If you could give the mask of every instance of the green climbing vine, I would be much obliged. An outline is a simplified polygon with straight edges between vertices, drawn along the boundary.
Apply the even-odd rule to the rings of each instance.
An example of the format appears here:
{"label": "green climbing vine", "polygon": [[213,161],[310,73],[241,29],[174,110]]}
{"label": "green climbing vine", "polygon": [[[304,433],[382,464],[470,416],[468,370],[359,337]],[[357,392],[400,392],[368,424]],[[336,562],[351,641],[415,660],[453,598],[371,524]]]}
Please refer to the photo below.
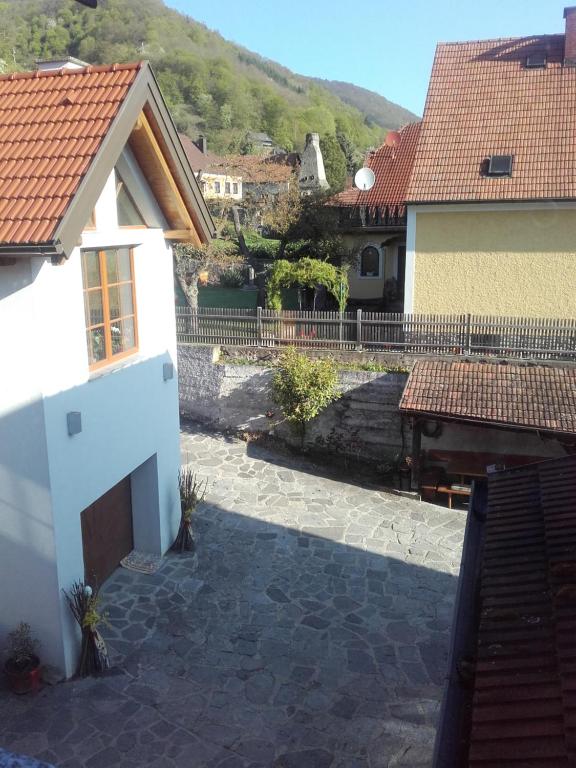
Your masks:
{"label": "green climbing vine", "polygon": [[291,262],[284,259],[275,261],[270,270],[267,283],[267,301],[269,309],[282,310],[282,304],[281,290],[295,285],[309,288],[313,288],[318,285],[323,285],[329,293],[333,295],[338,303],[340,312],[345,311],[349,290],[347,271],[320,260],[304,257],[295,262]]}

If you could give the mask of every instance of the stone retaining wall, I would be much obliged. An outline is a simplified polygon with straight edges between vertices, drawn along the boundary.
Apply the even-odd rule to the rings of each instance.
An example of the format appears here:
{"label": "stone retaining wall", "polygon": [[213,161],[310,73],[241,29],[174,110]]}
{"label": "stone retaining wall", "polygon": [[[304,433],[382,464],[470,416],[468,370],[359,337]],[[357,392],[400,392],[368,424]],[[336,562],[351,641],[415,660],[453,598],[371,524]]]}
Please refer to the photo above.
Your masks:
{"label": "stone retaining wall", "polygon": [[[236,351],[232,348],[179,344],[178,351],[180,410],[182,415],[210,424],[221,429],[270,433],[292,444],[299,443],[286,424],[282,423],[280,410],[271,400],[270,388],[272,371],[264,366],[277,354],[270,350],[250,350],[256,364],[246,364],[246,349]],[[305,444],[310,448],[320,448],[381,464],[391,460],[401,452],[403,443],[401,422],[398,404],[407,379],[407,373],[376,373],[365,371],[340,371],[340,384],[344,396],[333,404],[308,426]],[[409,453],[410,429],[405,428],[406,449]],[[391,365],[406,365],[407,361],[400,359]],[[242,364],[231,362],[234,358],[243,357]],[[352,353],[340,353],[333,355],[340,360],[342,355]],[[316,351],[315,356],[328,354]]]}

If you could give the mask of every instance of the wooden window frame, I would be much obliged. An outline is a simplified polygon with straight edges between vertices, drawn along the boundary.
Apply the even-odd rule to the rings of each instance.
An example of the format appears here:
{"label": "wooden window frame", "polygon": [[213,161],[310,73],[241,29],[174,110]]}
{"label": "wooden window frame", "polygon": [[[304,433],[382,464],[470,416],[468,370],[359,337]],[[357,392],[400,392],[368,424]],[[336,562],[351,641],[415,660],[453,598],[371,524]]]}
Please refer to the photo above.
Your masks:
{"label": "wooden window frame", "polygon": [[[85,248],[81,250],[81,264],[83,280],[83,295],[84,299],[89,292],[102,291],[102,303],[103,323],[89,324],[90,319],[86,314],[86,301],[84,302],[85,308],[85,332],[87,337],[89,331],[104,326],[104,339],[105,357],[101,360],[89,364],[90,371],[102,368],[137,353],[139,348],[138,327],[138,316],[136,299],[134,263],[134,248],[128,248],[130,263],[130,270],[131,280],[124,280],[116,282],[109,282],[106,261],[106,252],[121,250],[127,246],[112,246],[103,248]],[[112,321],[110,317],[110,310],[108,293],[110,286],[121,286],[130,283],[132,287],[132,294],[133,314],[120,316]],[[114,354],[112,353],[111,322],[117,322],[131,317],[134,321],[134,346],[127,350]],[[95,252],[98,256],[101,285],[92,287],[84,287],[84,252]],[[87,339],[88,358],[90,362],[90,350]]]}

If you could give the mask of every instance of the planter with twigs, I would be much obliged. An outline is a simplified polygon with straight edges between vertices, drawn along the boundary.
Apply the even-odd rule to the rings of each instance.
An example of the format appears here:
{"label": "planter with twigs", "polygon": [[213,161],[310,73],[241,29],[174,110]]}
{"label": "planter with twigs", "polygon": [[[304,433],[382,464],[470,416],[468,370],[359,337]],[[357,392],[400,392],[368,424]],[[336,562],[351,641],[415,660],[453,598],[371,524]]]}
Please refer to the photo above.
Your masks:
{"label": "planter with twigs", "polygon": [[106,616],[100,613],[99,607],[100,599],[98,595],[98,589],[79,581],[74,583],[68,592],[63,590],[66,600],[75,619],[80,627],[82,634],[81,652],[77,672],[78,677],[84,677],[103,672],[109,668],[109,659],[105,642],[98,630],[99,624],[106,623]]}
{"label": "planter with twigs", "polygon": [[180,469],[178,476],[181,510],[181,516],[178,533],[171,549],[178,552],[182,553],[186,551],[194,551],[195,547],[192,531],[192,518],[198,503],[204,499],[207,487],[207,480],[203,481],[199,480],[194,471],[190,468],[185,466]]}

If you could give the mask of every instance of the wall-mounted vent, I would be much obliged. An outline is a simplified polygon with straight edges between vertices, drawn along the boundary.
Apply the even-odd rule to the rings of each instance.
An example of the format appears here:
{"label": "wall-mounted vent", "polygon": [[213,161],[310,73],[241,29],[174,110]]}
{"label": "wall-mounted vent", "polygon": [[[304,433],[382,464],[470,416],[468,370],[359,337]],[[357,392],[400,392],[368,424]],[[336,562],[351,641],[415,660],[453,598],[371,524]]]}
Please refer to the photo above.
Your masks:
{"label": "wall-mounted vent", "polygon": [[488,158],[487,176],[512,176],[513,159],[513,155],[493,155]]}
{"label": "wall-mounted vent", "polygon": [[547,57],[545,52],[536,52],[527,56],[526,61],[526,68],[534,69],[539,68],[547,68]]}

